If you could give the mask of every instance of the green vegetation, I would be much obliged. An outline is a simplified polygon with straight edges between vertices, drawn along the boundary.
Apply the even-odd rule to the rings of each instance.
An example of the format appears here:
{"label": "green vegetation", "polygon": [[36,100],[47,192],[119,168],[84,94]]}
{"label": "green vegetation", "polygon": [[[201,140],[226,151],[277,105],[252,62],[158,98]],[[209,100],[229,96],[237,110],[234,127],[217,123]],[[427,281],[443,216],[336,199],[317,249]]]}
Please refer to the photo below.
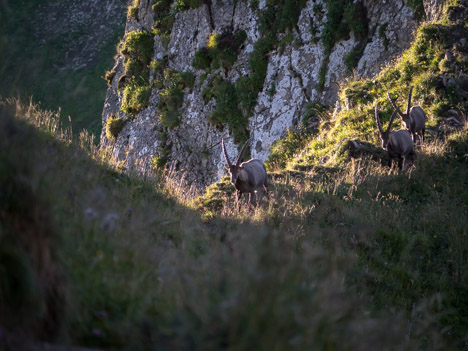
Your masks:
{"label": "green vegetation", "polygon": [[173,128],[180,124],[179,113],[179,108],[183,105],[184,93],[183,91],[185,88],[192,89],[194,84],[195,78],[192,72],[185,72],[181,73],[164,66],[163,62],[156,64],[154,85],[160,89],[158,111],[158,119],[163,126],[167,128]]}
{"label": "green vegetation", "polygon": [[221,68],[228,70],[231,68],[236,61],[240,46],[243,44],[247,36],[246,31],[227,32],[220,34],[213,32],[210,37],[207,46],[202,48],[195,53],[195,56],[192,64],[194,68],[208,70],[214,70]]}
{"label": "green vegetation", "polygon": [[388,26],[388,23],[384,23],[379,26],[378,34],[379,32],[379,37],[383,39],[383,43],[386,51],[388,49],[389,41],[388,37],[386,35],[386,30]]}
{"label": "green vegetation", "polygon": [[236,87],[231,83],[222,79],[219,75],[213,81],[207,89],[203,93],[204,99],[209,101],[213,96],[216,100],[216,104],[215,109],[208,119],[212,124],[222,126],[222,124],[226,123],[233,134],[234,142],[237,143],[244,143],[248,138],[248,132],[246,128],[248,123],[248,119],[244,117],[239,107],[239,99],[237,95]]}
{"label": "green vegetation", "polygon": [[117,117],[111,116],[110,116],[107,121],[106,126],[106,135],[108,139],[116,139],[119,134],[125,125],[125,121],[122,119]]}
{"label": "green vegetation", "polygon": [[128,8],[127,16],[131,18],[133,18],[138,21],[139,20],[138,15],[140,3],[140,0],[133,0],[133,2]]}
{"label": "green vegetation", "polygon": [[327,15],[321,35],[321,39],[325,50],[325,57],[322,63],[319,74],[319,82],[318,87],[320,91],[323,90],[327,71],[328,71],[329,57],[335,44],[341,40],[349,39],[350,32],[353,32],[358,42],[357,46],[345,57],[345,62],[347,69],[351,72],[357,65],[361,57],[367,41],[368,30],[369,32],[366,8],[360,1],[355,3],[350,0],[343,1],[337,0],[331,0],[326,3]]}
{"label": "green vegetation", "polygon": [[153,48],[153,35],[147,31],[135,31],[127,33],[125,40],[122,44],[122,48],[121,52],[124,57],[125,73],[125,87],[123,93],[122,106],[121,108],[123,112],[134,115],[138,113],[148,105],[151,92],[151,86],[149,82],[149,71],[154,49]]}
{"label": "green vegetation", "polygon": [[172,28],[175,18],[175,12],[171,12],[171,8],[172,0],[153,0],[152,8],[154,15],[154,19],[153,30],[155,35],[160,35],[164,42],[168,42]]}
{"label": "green vegetation", "polygon": [[[460,44],[459,40],[468,34],[468,29],[457,23],[448,24],[431,23],[421,25],[417,32],[413,45],[402,56],[398,61],[382,70],[380,74],[372,79],[350,80],[342,85],[339,95],[342,110],[335,116],[336,120],[330,123],[331,116],[323,118],[324,122],[320,125],[318,137],[311,138],[305,149],[296,152],[300,157],[289,160],[296,168],[312,164],[319,165],[325,161],[331,165],[348,161],[340,156],[341,145],[348,145],[345,141],[357,140],[363,143],[378,144],[378,136],[373,115],[375,105],[379,106],[381,117],[385,125],[394,109],[385,97],[388,90],[393,97],[400,97],[399,105],[406,107],[406,100],[410,86],[414,86],[413,97],[413,104],[421,106],[428,116],[427,128],[430,132],[439,127],[445,128],[448,111],[457,110],[462,118],[466,102],[466,84],[464,80],[457,78],[456,73],[467,69],[465,58],[468,53],[468,48]],[[394,121],[394,128],[398,128],[398,121]]]}
{"label": "green vegetation", "polygon": [[[269,167],[270,195],[259,208],[249,208],[244,201],[236,204],[233,187],[225,176],[220,183],[211,185],[203,196],[192,198],[180,182],[166,173],[163,147],[153,159],[155,178],[143,178],[118,172],[118,165],[110,164],[110,150],[99,149],[85,131],[78,136],[61,126],[56,114],[12,100],[0,102],[0,313],[1,349],[12,349],[7,337],[21,335],[20,342],[39,340],[53,343],[64,339],[71,345],[106,349],[299,350],[462,350],[467,347],[468,313],[468,207],[468,135],[466,131],[466,82],[460,73],[466,70],[467,47],[459,40],[468,36],[466,24],[449,21],[422,25],[411,48],[374,78],[344,81],[339,94],[341,108],[332,116],[331,108],[314,101],[307,106],[300,126],[274,145]],[[385,125],[393,109],[385,96],[387,90],[403,105],[411,85],[415,85],[413,101],[428,113],[427,141],[417,147],[415,165],[402,172],[382,166],[382,157],[372,110],[378,104]],[[190,73],[173,72],[162,60],[150,63],[156,86],[165,91],[188,88],[194,81]],[[238,91],[234,85],[216,77],[205,92],[206,99],[215,98],[222,111],[232,113]],[[448,123],[455,110],[463,127],[451,127]],[[160,131],[159,139],[166,148],[165,134]]]}
{"label": "green vegetation", "polygon": [[[0,266],[5,274],[0,282],[1,329],[3,333],[23,332],[23,339],[36,338],[50,342],[60,335],[74,345],[118,349],[171,349],[174,345],[207,349],[232,348],[236,349],[279,348],[320,349],[335,348],[371,350],[396,348],[445,350],[464,347],[468,248],[463,199],[467,197],[466,134],[454,134],[447,142],[431,141],[421,150],[417,167],[408,174],[389,173],[377,163],[364,159],[353,161],[344,169],[311,168],[306,172],[270,173],[272,186],[269,201],[254,212],[242,206],[238,211],[228,179],[210,187],[206,197],[191,201],[181,188],[169,188],[171,181],[162,174],[152,182],[119,173],[107,164],[108,155],[98,150],[84,132],[79,138],[57,127],[57,117],[34,107],[8,102],[0,112],[0,185],[4,190],[0,196]],[[16,284],[15,295],[5,293],[12,284]]]}
{"label": "green vegetation", "polygon": [[407,4],[413,9],[415,18],[419,19],[420,20],[424,19],[425,15],[424,5],[423,0],[407,0]]}
{"label": "green vegetation", "polygon": [[80,50],[77,45],[86,33],[95,30],[95,23],[80,23],[65,33],[42,36],[40,41],[33,33],[37,33],[37,26],[50,25],[46,20],[49,14],[38,15],[51,2],[48,0],[36,1],[0,1],[0,97],[19,96],[26,99],[30,97],[43,107],[61,111],[61,117],[64,121],[71,117],[74,131],[78,133],[84,128],[96,135],[100,135],[102,127],[101,115],[107,87],[106,82],[102,78],[113,64],[116,45],[124,30],[126,12],[119,11],[115,24],[108,24],[109,35],[102,39],[97,48],[98,52],[85,67],[76,67],[70,62],[76,55],[75,50]]}
{"label": "green vegetation", "polygon": [[130,82],[124,87],[123,94],[121,110],[126,113],[131,115],[135,115],[148,106],[149,100],[151,93],[151,86],[147,85],[140,85],[134,82]]}

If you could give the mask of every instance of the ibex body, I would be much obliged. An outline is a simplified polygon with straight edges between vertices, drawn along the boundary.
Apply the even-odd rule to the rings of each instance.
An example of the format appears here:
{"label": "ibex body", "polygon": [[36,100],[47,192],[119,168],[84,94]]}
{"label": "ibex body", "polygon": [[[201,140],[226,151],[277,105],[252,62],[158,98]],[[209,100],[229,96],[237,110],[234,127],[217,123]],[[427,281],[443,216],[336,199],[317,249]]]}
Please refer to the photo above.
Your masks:
{"label": "ibex body", "polygon": [[233,165],[230,161],[225,148],[224,141],[222,139],[222,149],[227,163],[229,167],[230,179],[236,190],[237,197],[238,201],[243,193],[249,193],[249,203],[251,202],[252,196],[256,196],[256,202],[257,204],[260,197],[266,192],[268,192],[268,186],[266,169],[264,163],[258,159],[254,159],[241,163],[240,162],[247,146],[250,140],[245,143],[240,152],[235,163]]}
{"label": "ibex body", "polygon": [[414,153],[414,146],[413,141],[410,134],[407,130],[403,129],[395,131],[390,131],[392,123],[397,112],[396,110],[392,115],[387,128],[384,132],[378,114],[378,108],[376,105],[375,110],[375,117],[379,131],[383,149],[387,151],[388,157],[388,166],[391,167],[392,159],[397,158],[399,170],[402,170],[403,156],[405,160],[410,159],[413,161]]}
{"label": "ibex body", "polygon": [[395,109],[402,118],[404,127],[409,130],[413,138],[413,142],[416,143],[416,135],[424,141],[425,128],[426,116],[423,110],[419,106],[411,107],[411,100],[413,88],[412,86],[409,93],[407,107],[406,112],[404,115],[394,101],[391,99],[390,95],[387,90],[387,96],[390,101]]}

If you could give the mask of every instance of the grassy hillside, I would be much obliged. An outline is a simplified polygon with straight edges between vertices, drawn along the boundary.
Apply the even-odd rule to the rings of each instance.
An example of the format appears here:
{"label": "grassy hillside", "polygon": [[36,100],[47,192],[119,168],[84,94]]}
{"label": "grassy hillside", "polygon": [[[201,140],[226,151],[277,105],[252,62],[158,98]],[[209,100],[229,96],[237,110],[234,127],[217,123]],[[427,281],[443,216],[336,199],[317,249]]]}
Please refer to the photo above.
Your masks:
{"label": "grassy hillside", "polygon": [[[46,342],[112,349],[151,350],[216,350],[221,349],[290,350],[462,350],[468,347],[468,212],[468,142],[464,80],[466,46],[459,45],[468,28],[449,15],[464,9],[449,9],[446,21],[422,26],[411,49],[373,80],[350,80],[341,86],[340,101],[343,108],[333,116],[331,109],[316,102],[310,105],[303,124],[276,144],[268,163],[271,188],[270,199],[254,210],[244,204],[238,211],[228,180],[210,186],[202,197],[194,198],[162,172],[149,179],[125,174],[107,163],[107,150],[98,150],[86,131],[77,136],[60,124],[58,115],[15,100],[3,100],[0,106],[0,304],[0,348],[13,349],[26,342]],[[414,99],[429,113],[427,142],[417,147],[415,163],[401,172],[383,165],[385,154],[380,150],[372,110],[377,102],[381,108],[382,119],[387,122],[391,109],[384,93],[406,96],[410,86],[415,85]]]}
{"label": "grassy hillside", "polygon": [[[115,47],[123,33],[126,13],[122,11],[119,25],[114,28],[114,34],[110,37],[100,38],[94,23],[81,23],[72,29],[64,28],[62,33],[58,35],[59,28],[45,28],[52,25],[48,20],[48,16],[67,17],[71,22],[71,17],[83,15],[76,12],[78,7],[70,3],[68,13],[48,13],[49,5],[54,4],[53,0],[34,1],[30,0],[16,1],[7,0],[0,2],[0,77],[0,97],[32,97],[35,102],[40,103],[43,108],[56,110],[61,109],[62,120],[67,120],[71,116],[74,130],[79,131],[84,128],[96,135],[100,134],[102,121],[101,117],[107,86],[103,76],[112,66]],[[80,55],[75,46],[88,35],[94,35],[100,43],[93,43],[97,48],[96,57],[90,57],[85,67],[71,68],[73,59]],[[93,42],[86,45],[92,46]]]}
{"label": "grassy hillside", "polygon": [[467,282],[466,277],[467,233],[466,224],[466,140],[460,134],[452,143],[435,142],[428,145],[415,170],[402,174],[390,173],[378,164],[367,160],[355,161],[346,169],[313,169],[308,174],[284,173],[276,175],[270,202],[254,212],[244,208],[238,214],[232,199],[223,202],[218,215],[208,217],[192,208],[198,203],[186,198],[176,184],[127,176],[111,168],[86,134],[74,138],[69,131],[60,129],[56,115],[11,101],[3,103],[1,112],[0,183],[3,190],[0,197],[0,310],[0,326],[5,346],[19,334],[32,339],[106,348],[153,349],[316,349],[450,349],[466,345]]}

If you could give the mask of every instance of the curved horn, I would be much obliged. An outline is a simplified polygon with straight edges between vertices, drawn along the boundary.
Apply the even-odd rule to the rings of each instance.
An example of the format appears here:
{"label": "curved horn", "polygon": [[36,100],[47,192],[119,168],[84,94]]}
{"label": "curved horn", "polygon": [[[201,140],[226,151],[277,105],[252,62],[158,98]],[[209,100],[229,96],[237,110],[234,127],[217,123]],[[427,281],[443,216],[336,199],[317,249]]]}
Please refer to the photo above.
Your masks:
{"label": "curved horn", "polygon": [[247,146],[250,143],[251,139],[251,138],[247,140],[247,141],[242,148],[240,152],[236,161],[236,165],[239,166],[239,165],[244,153]]}
{"label": "curved horn", "polygon": [[230,166],[232,165],[230,161],[227,153],[225,147],[224,143],[224,139],[222,139],[222,149],[226,160],[228,165]]}
{"label": "curved horn", "polygon": [[403,117],[403,115],[399,108],[396,104],[391,98],[389,93],[387,90],[387,97],[397,112],[398,112],[401,117]]}
{"label": "curved horn", "polygon": [[392,115],[389,122],[388,126],[386,130],[386,132],[389,132],[390,129],[394,119],[396,115],[397,111],[395,110]]}
{"label": "curved horn", "polygon": [[406,113],[408,116],[409,112],[411,105],[412,92],[414,87],[412,86],[410,89],[409,93],[407,106]]}
{"label": "curved horn", "polygon": [[375,109],[375,117],[378,128],[380,133],[383,134],[383,130],[378,114],[378,107],[376,104]]}

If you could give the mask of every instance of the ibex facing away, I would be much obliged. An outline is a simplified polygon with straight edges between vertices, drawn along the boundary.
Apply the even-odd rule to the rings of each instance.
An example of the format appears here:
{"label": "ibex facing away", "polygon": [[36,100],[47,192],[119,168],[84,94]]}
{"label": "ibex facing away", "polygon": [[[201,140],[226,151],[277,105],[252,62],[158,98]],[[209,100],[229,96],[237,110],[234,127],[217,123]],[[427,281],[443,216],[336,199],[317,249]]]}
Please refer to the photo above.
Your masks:
{"label": "ibex facing away", "polygon": [[426,118],[424,111],[418,106],[411,107],[411,100],[413,88],[412,86],[409,93],[407,107],[406,112],[404,115],[394,101],[392,100],[388,91],[387,92],[387,96],[390,101],[395,109],[401,117],[403,121],[404,127],[409,130],[412,135],[414,144],[416,141],[416,135],[421,138],[424,143],[425,126]]}
{"label": "ibex facing away", "polygon": [[222,138],[222,149],[227,163],[229,167],[230,179],[236,190],[237,199],[238,201],[243,193],[249,193],[249,203],[251,203],[252,195],[256,197],[256,202],[258,204],[259,196],[268,191],[267,175],[265,166],[263,162],[257,159],[252,159],[248,161],[241,163],[240,162],[247,146],[250,140],[245,143],[240,152],[235,163],[233,165],[230,161],[224,145],[224,141]]}
{"label": "ibex facing away", "polygon": [[413,161],[414,152],[414,148],[413,141],[410,134],[407,130],[403,129],[395,131],[390,132],[391,126],[397,111],[394,111],[389,122],[387,129],[384,131],[380,122],[378,114],[378,108],[376,105],[375,110],[375,116],[376,122],[378,127],[383,149],[387,151],[388,155],[388,166],[391,167],[393,157],[394,158],[398,158],[398,166],[400,171],[402,169],[403,155],[405,158],[405,162],[409,158]]}

